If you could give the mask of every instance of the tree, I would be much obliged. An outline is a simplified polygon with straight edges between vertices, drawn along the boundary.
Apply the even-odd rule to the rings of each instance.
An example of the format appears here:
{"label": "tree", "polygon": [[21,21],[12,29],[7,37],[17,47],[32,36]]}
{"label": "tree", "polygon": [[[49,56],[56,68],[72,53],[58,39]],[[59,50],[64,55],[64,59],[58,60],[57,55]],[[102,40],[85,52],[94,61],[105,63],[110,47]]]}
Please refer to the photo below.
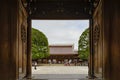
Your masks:
{"label": "tree", "polygon": [[47,37],[41,32],[39,30],[32,28],[32,60],[37,60],[41,58],[45,58],[49,56],[49,52],[48,41]]}
{"label": "tree", "polygon": [[89,28],[87,28],[82,34],[79,39],[78,44],[78,53],[80,58],[84,60],[88,60],[89,54]]}

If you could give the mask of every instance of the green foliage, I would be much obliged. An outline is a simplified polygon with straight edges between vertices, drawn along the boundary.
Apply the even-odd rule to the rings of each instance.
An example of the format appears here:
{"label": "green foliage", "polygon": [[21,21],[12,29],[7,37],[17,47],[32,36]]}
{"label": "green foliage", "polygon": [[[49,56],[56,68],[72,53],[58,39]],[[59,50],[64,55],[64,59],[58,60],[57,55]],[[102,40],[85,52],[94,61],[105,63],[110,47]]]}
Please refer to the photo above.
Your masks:
{"label": "green foliage", "polygon": [[41,32],[36,29],[32,28],[32,59],[35,60],[42,58],[45,58],[49,56],[49,50],[47,37]]}
{"label": "green foliage", "polygon": [[89,29],[87,28],[82,34],[79,39],[78,46],[78,53],[80,58],[84,60],[88,60],[89,54]]}

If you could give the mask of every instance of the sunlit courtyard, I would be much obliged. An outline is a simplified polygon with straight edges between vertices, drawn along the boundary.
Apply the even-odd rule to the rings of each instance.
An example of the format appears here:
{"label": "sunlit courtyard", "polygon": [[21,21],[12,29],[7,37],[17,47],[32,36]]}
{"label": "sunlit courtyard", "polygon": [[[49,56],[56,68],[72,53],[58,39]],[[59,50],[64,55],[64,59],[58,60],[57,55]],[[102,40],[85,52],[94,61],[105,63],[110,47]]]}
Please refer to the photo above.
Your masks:
{"label": "sunlit courtyard", "polygon": [[41,79],[52,80],[86,80],[86,78],[88,75],[88,67],[86,66],[37,66],[37,67],[36,71],[33,66],[32,69],[32,75],[33,79],[37,79],[37,80]]}

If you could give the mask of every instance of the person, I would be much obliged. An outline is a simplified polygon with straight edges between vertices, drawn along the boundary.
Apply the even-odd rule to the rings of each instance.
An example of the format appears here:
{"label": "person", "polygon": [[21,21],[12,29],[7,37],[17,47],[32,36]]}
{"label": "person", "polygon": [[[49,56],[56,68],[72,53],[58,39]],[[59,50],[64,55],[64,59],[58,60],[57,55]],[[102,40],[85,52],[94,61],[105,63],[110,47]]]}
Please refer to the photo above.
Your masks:
{"label": "person", "polygon": [[76,67],[77,65],[77,60],[75,58],[74,63]]}
{"label": "person", "polygon": [[61,62],[62,61],[58,61],[59,65]]}
{"label": "person", "polygon": [[34,64],[34,68],[36,71],[37,67],[37,62],[35,60]]}
{"label": "person", "polygon": [[51,60],[49,58],[48,63],[49,61],[49,65],[51,65]]}
{"label": "person", "polygon": [[69,67],[72,61],[71,58],[68,63]]}
{"label": "person", "polygon": [[67,66],[67,60],[65,58],[64,62],[64,66]]}

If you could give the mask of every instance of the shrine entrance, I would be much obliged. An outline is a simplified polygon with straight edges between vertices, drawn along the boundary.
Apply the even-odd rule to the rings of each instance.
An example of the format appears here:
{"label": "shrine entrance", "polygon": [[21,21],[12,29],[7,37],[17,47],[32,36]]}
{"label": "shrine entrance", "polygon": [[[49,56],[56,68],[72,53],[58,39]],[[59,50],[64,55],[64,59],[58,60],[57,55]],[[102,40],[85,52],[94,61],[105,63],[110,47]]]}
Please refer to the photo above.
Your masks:
{"label": "shrine entrance", "polygon": [[67,19],[70,20],[85,19],[89,19],[90,23],[90,55],[89,74],[89,78],[96,78],[106,80],[118,80],[120,75],[120,66],[119,62],[120,52],[120,40],[119,36],[120,32],[120,26],[119,28],[120,22],[120,10],[119,12],[120,7],[119,2],[120,4],[120,0],[2,0],[0,3],[1,7],[0,8],[0,23],[1,27],[0,32],[0,70],[0,79],[5,80],[15,80],[19,79],[19,76],[20,72],[23,76],[22,77],[28,78],[32,78],[31,63],[32,63],[31,58],[31,20],[36,19],[41,19],[46,20],[44,19],[54,20],[58,19],[63,20]]}
{"label": "shrine entrance", "polygon": [[[34,0],[30,2],[29,3],[29,13],[30,17],[29,15],[30,19],[31,19],[30,22],[31,24],[31,20],[83,20],[89,20],[90,38],[90,47],[94,46],[93,45],[92,38],[93,37],[91,31],[92,33],[92,24],[93,26],[92,21],[93,21],[92,18],[93,11],[92,9],[93,5],[89,4],[93,2],[89,1],[78,0],[72,1],[74,0],[67,1],[61,0],[63,1],[53,1],[45,0],[47,1],[43,0],[38,0],[34,1]],[[91,78],[95,77],[93,75],[93,71],[92,73],[93,67],[91,66],[89,66],[89,74],[90,78]],[[89,61],[90,63],[88,64],[93,64],[92,54],[91,53],[90,55],[90,59]],[[99,0],[98,2],[95,2],[95,4],[98,4]],[[91,50],[90,50],[90,53],[93,51]],[[95,7],[98,5],[94,6]]]}

